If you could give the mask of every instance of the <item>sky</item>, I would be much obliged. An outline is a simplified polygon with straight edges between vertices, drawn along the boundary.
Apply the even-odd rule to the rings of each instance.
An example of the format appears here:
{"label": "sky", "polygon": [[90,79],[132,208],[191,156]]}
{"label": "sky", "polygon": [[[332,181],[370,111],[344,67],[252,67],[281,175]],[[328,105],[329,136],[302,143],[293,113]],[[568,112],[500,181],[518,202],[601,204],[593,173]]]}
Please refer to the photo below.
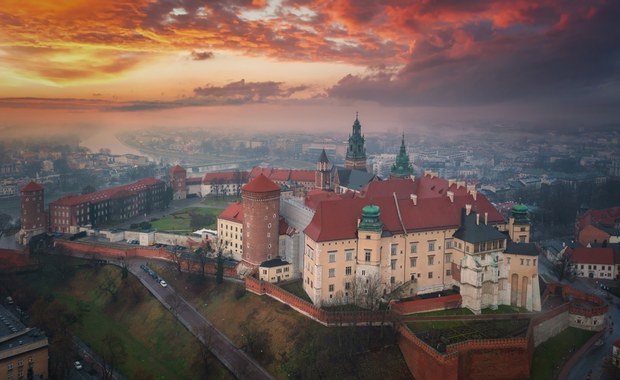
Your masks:
{"label": "sky", "polygon": [[357,110],[366,131],[405,130],[417,125],[476,120],[508,120],[538,122],[545,126],[598,123],[617,125],[620,120],[620,2],[616,0],[467,0],[410,1],[400,0],[103,0],[1,0],[0,17],[0,130],[44,133],[69,128],[92,132],[154,127],[193,127],[263,131],[326,131],[349,128]]}

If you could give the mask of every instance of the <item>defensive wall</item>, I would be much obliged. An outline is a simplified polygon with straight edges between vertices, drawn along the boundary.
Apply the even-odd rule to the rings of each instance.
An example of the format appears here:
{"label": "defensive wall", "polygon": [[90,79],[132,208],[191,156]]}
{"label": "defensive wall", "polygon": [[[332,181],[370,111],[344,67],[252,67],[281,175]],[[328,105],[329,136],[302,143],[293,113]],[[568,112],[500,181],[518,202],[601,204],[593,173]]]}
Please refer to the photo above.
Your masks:
{"label": "defensive wall", "polygon": [[[388,311],[339,312],[324,310],[270,283],[248,276],[244,279],[247,290],[258,295],[266,295],[288,305],[302,314],[326,326],[365,325],[393,325],[399,336],[398,344],[412,375],[417,379],[495,379],[500,372],[503,378],[514,379],[529,377],[534,349],[543,342],[563,331],[569,326],[585,329],[604,328],[605,317],[608,309],[604,301],[597,297],[560,284],[547,284],[543,298],[561,297],[562,303],[546,312],[522,314],[531,320],[525,337],[497,339],[482,339],[465,341],[447,346],[445,352],[441,353],[417,337],[402,321],[411,319],[424,320],[435,320],[439,317],[416,317],[408,314],[453,308],[461,306],[461,298],[459,294],[404,302],[392,302]],[[163,248],[145,247],[122,248],[80,241],[57,240],[56,244],[72,251],[84,254],[117,259],[131,257],[170,259],[170,253]],[[491,320],[515,318],[514,314],[503,315],[447,316],[440,319],[465,320]],[[181,263],[183,269],[194,272],[200,272],[203,266],[199,261],[186,260]],[[225,266],[225,276],[237,277],[235,267]],[[205,273],[215,273],[216,265],[208,261],[205,265]],[[582,323],[577,323],[577,318],[581,318]]]}
{"label": "defensive wall", "polygon": [[[118,260],[122,259],[139,257],[151,259],[159,259],[171,261],[171,253],[164,248],[146,247],[135,247],[125,248],[102,245],[98,243],[92,243],[79,241],[55,240],[56,246],[61,246],[72,252],[76,252],[88,256],[92,256]],[[181,268],[190,272],[201,273],[202,269],[202,263],[196,260],[184,259],[180,263]],[[215,274],[217,270],[217,266],[214,260],[210,260],[204,263],[204,267],[205,273]],[[224,276],[229,277],[237,277],[236,267],[224,264]]]}

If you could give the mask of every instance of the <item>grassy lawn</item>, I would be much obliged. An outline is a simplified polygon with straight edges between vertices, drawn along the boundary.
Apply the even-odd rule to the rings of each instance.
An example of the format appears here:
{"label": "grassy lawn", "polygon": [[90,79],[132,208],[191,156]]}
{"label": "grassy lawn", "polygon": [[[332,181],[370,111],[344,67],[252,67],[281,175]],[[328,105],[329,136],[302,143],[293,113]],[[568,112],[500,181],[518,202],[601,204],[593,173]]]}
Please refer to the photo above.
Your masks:
{"label": "grassy lawn", "polygon": [[482,314],[504,314],[523,313],[523,312],[527,313],[528,311],[525,309],[520,308],[507,305],[499,305],[497,309],[486,308],[481,310]]}
{"label": "grassy lawn", "polygon": [[[277,378],[333,378],[337,377],[369,379],[373,378],[410,379],[411,375],[397,346],[381,344],[380,328],[373,328],[371,332],[362,328],[336,327],[325,327],[296,312],[288,306],[266,296],[259,296],[238,290],[243,284],[230,281],[217,285],[213,276],[201,280],[198,275],[179,274],[169,271],[164,273],[164,278],[210,320],[239,347],[245,347],[249,338],[243,334],[248,325],[268,341],[268,349],[260,355],[250,354],[269,372]],[[368,342],[376,343],[376,347],[362,347]],[[352,355],[345,359],[344,354]],[[301,282],[297,285],[301,290]]]}
{"label": "grassy lawn", "polygon": [[311,302],[311,300],[303,288],[302,280],[298,280],[300,281],[297,281],[281,285],[281,288],[298,297],[308,302]]}
{"label": "grassy lawn", "polygon": [[[72,332],[97,352],[104,352],[104,337],[112,334],[118,337],[125,349],[127,359],[120,366],[119,370],[126,378],[185,379],[195,377],[201,362],[198,356],[200,343],[130,274],[127,279],[122,280],[119,268],[107,265],[100,268],[81,268],[61,287],[51,286],[40,276],[27,280],[39,294],[59,301],[71,310],[85,309],[81,322],[71,326]],[[210,378],[234,378],[215,357],[209,356],[208,361]],[[115,300],[104,288],[103,284],[111,280],[118,286],[118,292]]]}
{"label": "grassy lawn", "polygon": [[570,327],[568,329],[538,346],[535,351],[532,366],[532,371],[530,379],[535,380],[551,379],[553,375],[557,375],[558,369],[553,369],[569,358],[571,350],[575,350],[582,346],[587,340],[596,333]]}
{"label": "grassy lawn", "polygon": [[188,233],[194,231],[195,229],[191,227],[191,221],[192,215],[203,216],[212,216],[212,221],[210,224],[201,226],[200,228],[216,229],[217,220],[217,216],[221,213],[220,209],[196,207],[197,208],[187,208],[176,212],[163,218],[150,222],[153,228],[162,231],[179,232],[183,233],[184,232]]}
{"label": "grassy lawn", "polygon": [[213,207],[218,208],[225,208],[231,203],[238,201],[242,200],[241,199],[240,197],[232,196],[228,196],[224,199],[220,198],[217,198],[213,196],[206,196],[201,202],[202,204]]}

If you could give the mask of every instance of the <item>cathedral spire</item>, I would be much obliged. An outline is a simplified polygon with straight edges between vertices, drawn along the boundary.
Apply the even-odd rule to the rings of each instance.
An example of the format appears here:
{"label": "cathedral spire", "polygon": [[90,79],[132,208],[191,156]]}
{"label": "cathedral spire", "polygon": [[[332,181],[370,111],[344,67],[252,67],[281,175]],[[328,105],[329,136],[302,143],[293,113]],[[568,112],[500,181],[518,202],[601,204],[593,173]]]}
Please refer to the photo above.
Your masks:
{"label": "cathedral spire", "polygon": [[349,137],[348,145],[345,162],[345,167],[349,169],[356,169],[366,171],[366,153],[364,143],[365,139],[361,132],[361,125],[359,121],[358,113],[356,111],[356,117],[352,127],[352,132]]}
{"label": "cathedral spire", "polygon": [[405,144],[404,139],[404,133],[403,131],[400,148],[399,152],[391,169],[390,176],[395,177],[406,178],[410,177],[413,173],[413,168],[410,162],[409,157],[407,153]]}

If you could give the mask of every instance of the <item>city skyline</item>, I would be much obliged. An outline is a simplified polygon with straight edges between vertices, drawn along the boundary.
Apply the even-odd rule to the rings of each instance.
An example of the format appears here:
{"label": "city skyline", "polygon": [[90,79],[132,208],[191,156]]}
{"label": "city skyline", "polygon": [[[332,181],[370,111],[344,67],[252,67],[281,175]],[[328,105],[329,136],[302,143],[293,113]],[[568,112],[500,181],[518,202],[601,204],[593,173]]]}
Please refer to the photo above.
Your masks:
{"label": "city skyline", "polygon": [[576,124],[617,123],[619,45],[614,32],[620,5],[610,0],[582,3],[477,1],[464,3],[401,2],[305,1],[117,1],[98,2],[80,1],[23,3],[9,0],[0,12],[0,83],[0,107],[4,116],[0,128],[24,131],[50,130],[67,127],[86,130],[160,126],[173,127],[235,128],[260,130],[305,129],[324,131],[347,126],[358,109],[366,131],[401,130],[444,122],[492,119],[529,121],[548,126],[569,122]]}

